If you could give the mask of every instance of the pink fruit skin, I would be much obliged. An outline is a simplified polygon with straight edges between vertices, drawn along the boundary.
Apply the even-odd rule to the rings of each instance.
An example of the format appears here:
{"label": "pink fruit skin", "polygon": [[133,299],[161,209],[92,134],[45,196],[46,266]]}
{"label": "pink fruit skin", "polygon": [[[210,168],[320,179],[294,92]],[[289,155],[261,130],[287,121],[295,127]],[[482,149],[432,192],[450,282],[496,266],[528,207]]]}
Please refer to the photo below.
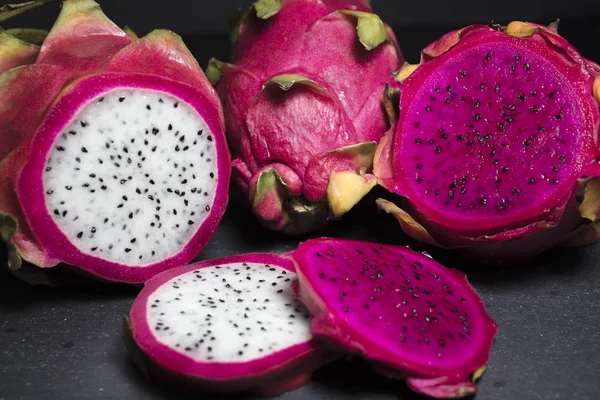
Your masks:
{"label": "pink fruit skin", "polygon": [[[89,16],[82,16],[81,12],[54,27],[42,46],[37,63],[12,69],[0,75],[0,138],[0,211],[11,215],[18,223],[18,228],[12,239],[23,259],[39,267],[48,268],[63,262],[91,262],[79,267],[104,279],[134,283],[140,283],[159,271],[189,262],[208,241],[223,213],[227,203],[227,183],[230,177],[229,152],[225,145],[223,114],[217,95],[194,58],[178,36],[169,31],[155,31],[135,42],[102,14],[94,11]],[[218,149],[220,178],[216,200],[206,225],[179,255],[149,268],[147,272],[114,264],[106,270],[107,264],[79,253],[72,245],[61,248],[56,246],[56,238],[30,225],[32,221],[47,220],[48,214],[41,197],[36,200],[18,193],[17,178],[28,162],[42,163],[49,148],[39,148],[38,139],[47,146],[51,137],[41,137],[50,134],[53,138],[59,132],[47,132],[50,125],[58,126],[66,122],[60,119],[74,114],[75,110],[55,109],[64,105],[75,107],[73,101],[91,99],[85,92],[97,93],[117,86],[120,82],[142,88],[145,81],[168,92],[170,85],[195,101],[196,108],[207,121],[213,130]],[[15,113],[14,103],[27,109],[27,113]],[[80,0],[93,10],[97,6],[92,0]],[[35,193],[41,194],[41,173],[35,180],[40,185]],[[23,208],[32,209],[32,216],[24,215]],[[24,185],[24,191],[35,190]],[[38,133],[43,124],[45,133]],[[34,202],[38,207],[30,208]],[[55,231],[56,225],[50,224]],[[62,232],[59,237],[64,241]]]}
{"label": "pink fruit skin", "polygon": [[[214,112],[214,106],[208,98],[190,86],[151,75],[121,74],[115,73],[91,76],[77,83],[74,90],[65,95],[54,105],[53,110],[36,134],[31,145],[31,151],[37,157],[31,157],[22,170],[17,180],[16,190],[28,224],[41,246],[45,249],[50,257],[81,268],[107,280],[136,283],[143,282],[157,273],[189,262],[208,241],[214,232],[226,206],[226,201],[216,201],[204,223],[182,250],[175,256],[162,262],[141,268],[120,265],[81,253],[68,239],[57,226],[46,207],[44,194],[43,175],[46,160],[56,137],[60,134],[80,109],[94,98],[114,88],[133,88],[148,89],[172,94],[177,96],[192,106],[204,119],[208,126],[216,137],[223,135],[218,114]],[[216,199],[226,199],[229,179],[229,165],[228,152],[224,140],[214,140],[217,147],[219,178],[215,195]]]}
{"label": "pink fruit skin", "polygon": [[228,263],[249,262],[272,264],[295,273],[293,263],[284,257],[272,254],[250,254],[206,261],[167,271],[157,276],[147,282],[132,306],[130,317],[134,342],[145,354],[152,366],[150,371],[154,379],[188,383],[195,387],[220,393],[248,393],[271,396],[300,387],[309,381],[313,372],[320,367],[338,357],[337,353],[325,349],[314,339],[294,346],[270,355],[264,358],[242,363],[231,364],[221,363],[200,363],[156,341],[146,319],[148,297],[164,283],[182,274],[195,270]]}
{"label": "pink fruit skin", "polygon": [[537,213],[527,209],[520,215],[479,221],[466,216],[454,219],[444,216],[424,202],[412,191],[409,174],[403,173],[403,158],[396,155],[401,153],[404,138],[402,134],[407,113],[401,113],[397,124],[380,143],[375,162],[375,173],[389,190],[404,197],[401,207],[424,229],[405,229],[406,233],[418,240],[423,240],[423,231],[432,236],[428,243],[447,248],[457,249],[468,257],[492,263],[519,263],[529,260],[543,251],[568,241],[591,222],[579,216],[574,194],[578,179],[585,176],[598,176],[598,131],[600,124],[600,109],[591,91],[594,79],[600,72],[593,64],[586,60],[563,38],[554,31],[541,25],[529,24],[539,30],[531,36],[522,38],[510,36],[487,26],[475,25],[447,34],[424,49],[418,70],[401,83],[401,94],[400,109],[408,108],[420,88],[433,70],[458,53],[482,45],[495,42],[516,44],[548,60],[556,66],[580,95],[582,107],[586,110],[585,128],[580,135],[582,144],[577,157],[581,166],[574,176],[561,181],[562,195],[558,197],[549,197],[540,202]]}
{"label": "pink fruit skin", "polygon": [[[290,256],[294,261],[299,282],[294,287],[297,296],[312,314],[311,331],[317,338],[325,341],[336,348],[344,349],[364,356],[374,363],[374,367],[382,374],[391,378],[405,380],[413,390],[432,396],[443,398],[455,397],[464,390],[468,391],[475,388],[469,376],[488,362],[492,341],[497,331],[497,325],[488,315],[483,302],[479,300],[477,307],[483,323],[481,351],[462,365],[457,365],[450,369],[442,369],[429,366],[425,363],[398,358],[389,350],[380,345],[374,335],[369,336],[351,326],[348,318],[330,305],[336,301],[337,293],[328,293],[318,287],[319,281],[311,267],[310,258],[324,244],[332,244],[349,249],[361,249],[365,242],[338,239],[320,238],[302,243]],[[447,269],[446,273],[459,282],[462,288],[468,288],[465,297],[479,299],[478,295],[469,284],[465,275],[457,270]],[[408,253],[413,252],[405,248],[397,248]]]}
{"label": "pink fruit skin", "polygon": [[[264,22],[253,15],[249,16],[239,29],[239,38],[234,48],[232,63],[223,65],[223,75],[216,87],[225,108],[228,139],[235,159],[234,164],[239,173],[234,182],[245,195],[260,221],[269,228],[290,233],[303,233],[304,229],[285,218],[286,210],[281,210],[286,197],[295,197],[315,203],[326,202],[330,173],[351,170],[346,162],[337,162],[331,158],[326,165],[323,159],[325,153],[350,145],[378,141],[388,128],[383,108],[382,93],[389,74],[401,66],[402,58],[392,33],[388,27],[389,41],[368,52],[360,43],[356,31],[356,17],[341,14],[339,10],[372,12],[366,1],[284,0],[280,12]],[[276,201],[267,196],[264,204],[255,203],[255,186],[247,183],[256,179],[261,172],[277,164],[289,167],[288,179],[282,179],[285,184],[300,183],[300,187],[293,193],[277,194],[281,198]],[[270,79],[283,74],[301,75],[320,85],[321,89],[297,82],[286,92],[275,85],[263,87]]]}

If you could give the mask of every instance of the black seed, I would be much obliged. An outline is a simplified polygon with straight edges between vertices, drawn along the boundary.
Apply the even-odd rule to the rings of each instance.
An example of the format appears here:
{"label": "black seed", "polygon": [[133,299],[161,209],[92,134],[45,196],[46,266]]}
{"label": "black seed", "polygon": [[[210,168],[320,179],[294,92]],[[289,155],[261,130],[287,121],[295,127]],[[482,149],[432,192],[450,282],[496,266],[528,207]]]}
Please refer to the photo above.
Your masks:
{"label": "black seed", "polygon": [[430,106],[426,106],[425,109],[425,111],[430,112],[431,111],[431,107]]}
{"label": "black seed", "polygon": [[527,62],[526,64],[523,65],[525,66],[523,66],[526,71],[529,71],[530,70],[530,66]]}
{"label": "black seed", "polygon": [[84,121],[80,121],[82,122],[80,123],[82,127],[87,127],[88,125],[88,123]]}
{"label": "black seed", "polygon": [[416,138],[415,141],[416,144],[421,144],[422,142],[423,141],[419,138]]}
{"label": "black seed", "polygon": [[555,119],[560,120],[562,120],[564,118],[564,114],[562,113],[560,113],[556,115],[555,118]]}
{"label": "black seed", "polygon": [[481,117],[481,115],[479,113],[475,113],[474,117],[475,121],[479,121]]}
{"label": "black seed", "polygon": [[480,202],[482,205],[486,205],[487,203],[487,199],[486,197],[482,197],[480,200]]}
{"label": "black seed", "polygon": [[454,194],[454,193],[453,191],[449,191],[448,193],[448,197],[451,198],[453,198]]}
{"label": "black seed", "polygon": [[440,153],[441,151],[441,147],[439,146],[438,145],[435,149],[436,154],[437,153]]}
{"label": "black seed", "polygon": [[536,182],[535,178],[529,178],[528,182],[530,183],[528,184],[534,184]]}
{"label": "black seed", "polygon": [[530,112],[538,112],[539,110],[539,108],[535,106],[533,106],[529,108]]}
{"label": "black seed", "polygon": [[518,98],[520,101],[524,101],[526,100],[526,96],[524,94],[520,94],[518,97]]}
{"label": "black seed", "polygon": [[556,179],[551,179],[548,181],[552,184],[557,184],[559,181]]}
{"label": "black seed", "polygon": [[69,186],[65,186],[65,189],[70,190],[68,191],[72,190],[72,186],[68,185]]}
{"label": "black seed", "polygon": [[566,164],[566,158],[564,156],[560,156],[559,159],[560,162],[564,164],[565,162]]}
{"label": "black seed", "polygon": [[504,173],[508,172],[509,168],[506,166],[504,167],[500,170]]}
{"label": "black seed", "polygon": [[467,74],[466,71],[462,70],[461,69],[460,74],[462,77],[466,77]]}
{"label": "black seed", "polygon": [[56,149],[59,151],[64,151],[65,149],[65,148],[61,146],[57,146]]}

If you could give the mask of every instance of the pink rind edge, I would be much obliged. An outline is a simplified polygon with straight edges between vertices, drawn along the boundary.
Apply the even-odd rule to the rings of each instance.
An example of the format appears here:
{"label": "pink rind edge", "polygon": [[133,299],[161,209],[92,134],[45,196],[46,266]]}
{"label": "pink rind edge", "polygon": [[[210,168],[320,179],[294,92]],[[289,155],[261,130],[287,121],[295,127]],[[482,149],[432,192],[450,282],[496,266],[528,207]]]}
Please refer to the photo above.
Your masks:
{"label": "pink rind edge", "polygon": [[221,383],[225,385],[232,381],[241,380],[249,380],[246,385],[250,388],[254,385],[252,381],[262,379],[272,374],[276,374],[301,362],[311,357],[312,353],[319,351],[321,346],[314,338],[308,341],[278,352],[261,359],[238,364],[212,363],[200,363],[160,343],[155,339],[147,322],[146,313],[148,297],[157,289],[171,279],[194,270],[236,262],[246,262],[270,264],[280,267],[291,272],[295,272],[292,261],[274,254],[254,253],[204,261],[164,272],[149,280],[133,304],[130,314],[134,340],[144,353],[156,363],[172,372],[194,379],[207,380],[214,384]]}
{"label": "pink rind edge", "polygon": [[[17,178],[17,193],[27,221],[39,243],[48,251],[49,256],[75,266],[106,280],[133,283],[142,283],[159,272],[188,263],[202,250],[214,233],[227,205],[230,174],[230,156],[218,112],[213,103],[205,95],[188,85],[160,77],[150,75],[119,73],[108,73],[85,78],[77,82],[70,91],[55,103],[38,131],[31,140],[31,153],[37,157],[31,157]],[[206,123],[215,139],[218,173],[218,180],[214,202],[209,215],[183,249],[176,255],[163,261],[144,267],[131,267],[84,254],[71,243],[52,218],[46,206],[43,185],[43,170],[51,147],[55,139],[80,110],[90,101],[104,93],[118,88],[136,88],[157,91],[176,96],[194,108]]]}
{"label": "pink rind edge", "polygon": [[[309,252],[322,244],[336,242],[351,247],[355,244],[364,244],[360,241],[341,239],[321,238],[310,240],[301,244],[297,250],[293,251],[290,255],[295,265],[299,283],[296,287],[296,293],[298,297],[309,310],[313,316],[311,323],[311,330],[316,337],[326,341],[336,347],[346,349],[364,356],[376,364],[382,364],[386,370],[395,369],[398,373],[396,377],[412,377],[427,378],[448,377],[447,383],[459,383],[469,379],[470,374],[487,363],[489,359],[489,352],[484,352],[478,357],[474,357],[465,361],[461,365],[451,368],[436,368],[426,365],[415,364],[409,359],[403,359],[396,354],[373,341],[365,335],[358,332],[338,316],[328,310],[328,301],[315,288],[311,286],[305,272],[308,268],[304,262]],[[467,282],[468,293],[476,302],[483,318],[482,339],[479,347],[491,349],[494,337],[498,331],[497,325],[488,314],[480,297],[468,282],[466,275],[458,270],[447,268],[428,257],[423,256],[425,262],[437,264],[447,276],[463,285]],[[404,252],[420,254],[405,247],[386,245]],[[457,378],[456,370],[461,372]]]}

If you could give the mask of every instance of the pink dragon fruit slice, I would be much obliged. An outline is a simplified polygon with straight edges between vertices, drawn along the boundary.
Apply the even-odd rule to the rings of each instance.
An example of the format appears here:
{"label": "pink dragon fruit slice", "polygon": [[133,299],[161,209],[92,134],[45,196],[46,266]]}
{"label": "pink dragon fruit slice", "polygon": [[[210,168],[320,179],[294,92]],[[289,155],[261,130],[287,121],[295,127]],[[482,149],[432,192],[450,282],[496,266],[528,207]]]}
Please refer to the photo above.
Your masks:
{"label": "pink dragon fruit slice", "polygon": [[353,207],[376,183],[371,173],[375,144],[388,129],[381,93],[390,72],[400,66],[401,56],[392,32],[372,11],[365,0],[257,1],[233,35],[237,38],[231,64],[211,60],[207,74],[215,85],[225,108],[228,139],[235,159],[233,163],[233,181],[244,202],[248,203],[263,225],[292,234],[299,234],[324,227],[330,218],[339,217]]}
{"label": "pink dragon fruit slice", "polygon": [[[51,267],[63,261],[104,279],[132,283],[143,282],[158,272],[190,262],[209,240],[225,210],[229,177],[229,155],[223,131],[222,111],[215,93],[197,63],[178,36],[168,31],[156,31],[134,42],[103,15],[95,2],[88,0],[69,0],[64,5],[61,16],[42,47],[36,64],[9,70],[0,76],[7,88],[0,97],[29,108],[24,123],[12,126],[14,111],[0,103],[0,122],[10,128],[2,131],[2,141],[10,145],[0,165],[2,237],[9,247],[9,267],[19,269],[22,258],[40,267]],[[74,25],[80,28],[87,41],[68,37],[77,34]],[[149,61],[142,70],[139,59]],[[73,53],[66,48],[74,44]]]}
{"label": "pink dragon fruit slice", "polygon": [[405,65],[396,75],[400,85],[400,117],[396,125],[381,142],[376,157],[375,173],[389,190],[405,197],[400,207],[384,199],[378,202],[381,209],[395,216],[406,233],[417,239],[442,247],[458,249],[471,257],[494,263],[512,263],[526,261],[546,249],[562,244],[588,244],[598,237],[596,232],[597,208],[591,198],[597,198],[595,181],[599,171],[598,131],[600,118],[598,99],[594,98],[593,87],[600,73],[597,65],[586,60],[552,28],[514,21],[506,27],[472,26],[448,34],[424,49],[420,66]]}
{"label": "pink dragon fruit slice", "polygon": [[467,396],[477,391],[474,383],[482,374],[488,361],[493,339],[497,331],[496,323],[488,316],[482,301],[461,272],[443,267],[425,254],[417,253],[407,248],[355,241],[323,238],[307,241],[291,254],[298,276],[297,295],[313,316],[310,325],[311,333],[333,345],[362,355],[372,361],[379,371],[388,377],[405,379],[412,390],[437,398],[451,398]]}
{"label": "pink dragon fruit slice", "polygon": [[250,254],[201,262],[165,272],[148,281],[133,305],[130,315],[130,320],[126,320],[126,343],[135,364],[151,379],[184,383],[200,389],[221,393],[251,393],[265,395],[275,395],[304,385],[316,369],[337,357],[337,353],[324,348],[310,334],[307,311],[294,296],[291,284],[295,278],[294,267],[289,259],[274,254]]}

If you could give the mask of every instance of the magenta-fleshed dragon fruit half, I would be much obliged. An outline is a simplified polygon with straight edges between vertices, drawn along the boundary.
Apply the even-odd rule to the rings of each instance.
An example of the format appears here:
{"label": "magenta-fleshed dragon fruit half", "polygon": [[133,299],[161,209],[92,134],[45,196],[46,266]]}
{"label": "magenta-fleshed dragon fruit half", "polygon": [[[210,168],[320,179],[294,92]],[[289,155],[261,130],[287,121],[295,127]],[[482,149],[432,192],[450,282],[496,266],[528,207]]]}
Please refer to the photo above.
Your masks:
{"label": "magenta-fleshed dragon fruit half", "polygon": [[449,33],[423,50],[420,66],[405,64],[396,76],[400,86],[400,114],[396,125],[381,141],[375,163],[375,173],[389,190],[404,197],[401,205],[379,199],[380,208],[396,217],[407,234],[419,240],[442,247],[458,249],[471,257],[494,263],[512,263],[526,261],[546,249],[560,245],[581,245],[595,242],[598,238],[599,194],[599,133],[600,67],[584,58],[557,32],[555,24],[548,27],[522,22],[512,22],[507,27],[475,25]]}
{"label": "magenta-fleshed dragon fruit half", "polygon": [[217,95],[194,58],[179,37],[172,32],[156,30],[141,39],[134,40],[109,20],[93,0],[67,0],[56,23],[40,48],[34,64],[14,65],[0,75],[0,208],[2,219],[2,236],[9,248],[9,267],[19,269],[22,259],[46,269],[63,262],[105,279],[132,283],[143,282],[156,273],[190,262],[209,240],[226,208],[231,158],[226,145],[222,113]]}
{"label": "magenta-fleshed dragon fruit half", "polygon": [[489,358],[493,339],[497,331],[496,323],[488,316],[482,301],[461,272],[443,267],[425,254],[415,252],[407,248],[364,242],[324,238],[305,242],[291,254],[298,276],[296,294],[312,314],[310,329],[315,337],[351,352],[358,353],[372,361],[377,370],[388,377],[404,379],[412,390],[438,398],[455,398],[473,394],[476,390],[475,381],[481,377]]}
{"label": "magenta-fleshed dragon fruit half", "polygon": [[265,227],[293,234],[303,233],[323,227],[331,217],[339,217],[355,205],[377,182],[370,174],[377,142],[388,128],[385,116],[382,92],[390,73],[400,66],[401,58],[393,33],[372,11],[366,0],[285,0],[281,1],[257,1],[233,33],[237,39],[230,64],[211,60],[207,74],[216,87],[226,112],[227,135],[234,158],[231,182]]}
{"label": "magenta-fleshed dragon fruit half", "polygon": [[207,261],[170,270],[159,275],[148,281],[133,305],[130,316],[125,322],[125,340],[133,361],[149,379],[182,383],[202,390],[223,393],[250,393],[264,395],[274,395],[305,385],[316,369],[337,357],[338,353],[325,348],[313,338],[310,332],[308,312],[295,297],[292,287],[296,275],[292,261],[284,257],[271,254],[251,254]]}

